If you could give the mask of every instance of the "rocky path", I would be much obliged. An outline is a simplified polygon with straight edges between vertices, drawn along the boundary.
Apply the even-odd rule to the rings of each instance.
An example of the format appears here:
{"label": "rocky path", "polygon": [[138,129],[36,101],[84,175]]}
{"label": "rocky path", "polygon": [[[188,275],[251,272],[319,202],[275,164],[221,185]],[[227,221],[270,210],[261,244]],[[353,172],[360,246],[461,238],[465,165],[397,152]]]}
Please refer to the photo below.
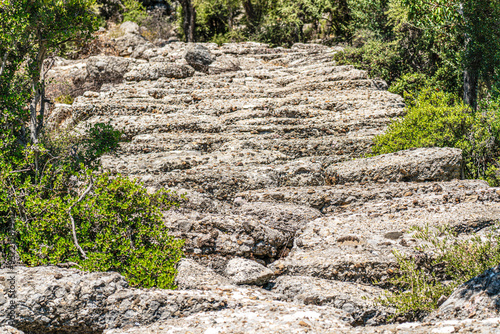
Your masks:
{"label": "rocky path", "polygon": [[[188,194],[182,209],[166,212],[166,223],[174,235],[186,239],[187,258],[179,264],[178,291],[160,292],[129,289],[123,281],[120,289],[104,292],[107,282],[91,285],[90,290],[103,296],[94,306],[88,304],[81,316],[68,316],[67,320],[49,318],[47,311],[25,315],[46,328],[64,328],[63,332],[152,333],[430,333],[466,332],[472,327],[493,331],[500,321],[494,319],[462,321],[464,317],[453,318],[453,325],[439,322],[368,327],[384,323],[393,310],[379,306],[373,301],[382,293],[397,264],[391,250],[411,254],[418,241],[412,237],[411,227],[451,225],[464,235],[486,229],[500,218],[500,189],[491,188],[483,181],[461,180],[461,151],[454,149],[421,149],[368,158],[373,137],[382,132],[391,121],[403,114],[403,98],[387,92],[384,81],[370,79],[365,72],[349,66],[335,66],[331,60],[335,49],[317,45],[295,45],[290,49],[272,48],[256,43],[213,45],[191,49],[186,57],[186,44],[173,42],[162,48],[143,52],[140,59],[116,57],[93,57],[82,64],[61,62],[59,72],[86,71],[85,81],[101,78],[100,92],[87,92],[71,106],[58,105],[50,121],[55,125],[109,122],[125,132],[119,152],[103,158],[104,169],[138,178],[153,190],[164,187]],[[52,278],[45,270],[61,272],[62,280],[48,279],[46,289],[40,292],[58,313],[67,298],[82,299],[84,295],[72,295],[76,279],[94,281],[76,271],[42,268],[34,274]],[[49,297],[67,276],[65,292]],[[25,324],[18,329],[35,330]]]}

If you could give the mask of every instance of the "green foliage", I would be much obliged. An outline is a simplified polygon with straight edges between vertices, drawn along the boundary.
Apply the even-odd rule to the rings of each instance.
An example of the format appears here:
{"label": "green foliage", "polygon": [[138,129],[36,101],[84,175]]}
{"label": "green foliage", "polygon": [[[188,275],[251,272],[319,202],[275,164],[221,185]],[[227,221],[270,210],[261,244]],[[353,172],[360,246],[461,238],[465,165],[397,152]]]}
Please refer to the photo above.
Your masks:
{"label": "green foliage", "polygon": [[55,102],[65,104],[73,104],[74,100],[74,98],[69,94],[64,94],[66,95],[61,95],[55,98],[54,101]]}
{"label": "green foliage", "polygon": [[[150,195],[140,183],[118,175],[112,177],[106,173],[96,173],[100,156],[116,148],[121,134],[105,123],[88,126],[83,135],[77,137],[63,133],[55,137],[44,137],[38,153],[38,161],[43,167],[38,174],[33,168],[34,154],[29,148],[23,152],[24,160],[0,159],[0,247],[3,260],[13,252],[9,245],[14,244],[21,261],[29,266],[74,262],[85,270],[116,271],[122,273],[132,285],[147,287],[174,288],[175,265],[183,255],[182,250],[183,241],[170,236],[163,223],[162,212],[178,205],[180,197],[162,189]],[[74,218],[77,241],[87,255],[80,254],[73,239],[70,217]],[[90,191],[82,197],[85,189]]]}
{"label": "green foliage", "polygon": [[422,147],[454,147],[462,149],[465,168],[465,177],[485,179],[492,185],[499,185],[499,180],[496,171],[499,167],[498,160],[500,156],[500,106],[498,100],[483,103],[477,113],[473,113],[465,106],[461,100],[454,95],[434,90],[428,89],[421,92],[407,109],[407,115],[391,124],[385,133],[376,137],[373,152],[377,154],[389,153],[411,148]]}
{"label": "green foliage", "polygon": [[353,31],[367,30],[373,32],[376,38],[384,39],[390,36],[392,30],[390,25],[388,25],[388,21],[387,12],[389,8],[389,0],[348,0],[347,2],[351,13],[350,28]]}
{"label": "green foliage", "polygon": [[394,81],[389,88],[390,92],[400,95],[404,97],[406,103],[412,103],[419,93],[430,88],[438,91],[440,88],[435,87],[431,80],[425,74],[419,73],[408,73],[401,76]]}
{"label": "green foliage", "polygon": [[46,60],[49,56],[64,53],[67,41],[90,39],[98,24],[92,9],[95,4],[94,0],[17,0],[0,4],[0,255],[3,260],[15,255],[27,265],[53,264],[71,261],[88,270],[114,270],[124,274],[132,285],[151,287],[174,288],[175,265],[182,255],[182,242],[169,236],[162,221],[162,212],[178,204],[178,197],[165,191],[149,194],[142,185],[119,175],[112,177],[107,173],[98,172],[100,156],[117,148],[121,134],[108,124],[97,124],[87,127],[81,136],[69,132],[49,133],[44,129]]}
{"label": "green foliage", "polygon": [[393,293],[388,293],[379,299],[380,304],[396,307],[397,312],[396,316],[403,316],[407,318],[420,319],[438,307],[440,299],[448,297],[457,286],[482,273],[486,270],[497,265],[500,261],[500,236],[497,226],[493,228],[493,232],[488,233],[483,237],[475,235],[470,238],[460,238],[456,231],[447,226],[432,229],[428,227],[413,227],[415,233],[413,237],[423,242],[421,246],[416,249],[421,253],[421,258],[428,258],[432,260],[427,268],[417,265],[417,261],[413,258],[394,252],[399,265],[399,272],[389,281],[398,289]]}
{"label": "green foliage", "polygon": [[392,319],[400,317],[404,317],[407,320],[420,320],[439,306],[439,299],[443,296],[448,297],[458,284],[452,284],[444,285],[435,273],[419,267],[416,263],[415,259],[407,257],[397,252],[394,252],[399,268],[395,276],[390,279],[389,283],[393,285],[397,288],[396,292],[385,292],[377,301],[382,305],[396,308],[396,314],[391,317]]}
{"label": "green foliage", "polygon": [[137,0],[123,0],[123,4],[125,8],[125,11],[123,15],[123,21],[131,21],[140,24],[146,19],[148,15],[147,14],[146,9],[142,3]]}
{"label": "green foliage", "polygon": [[195,0],[194,5],[196,9],[196,35],[199,41],[209,41],[217,36],[223,36],[230,31],[231,28],[236,16],[241,13],[240,4],[238,0]]}
{"label": "green foliage", "polygon": [[[122,273],[132,285],[145,287],[174,288],[175,265],[181,258],[183,241],[174,239],[168,232],[163,223],[161,211],[179,203],[172,201],[175,197],[163,190],[149,195],[145,188],[135,181],[119,176],[111,178],[108,174],[100,174],[95,181],[93,190],[83,201],[76,204],[71,210],[77,227],[76,232],[80,246],[87,254],[88,258],[84,259],[78,251],[72,239],[72,231],[69,222],[68,209],[78,200],[77,191],[62,196],[56,192],[50,192],[42,198],[36,190],[46,185],[42,182],[34,188],[30,186],[24,189],[28,194],[23,203],[24,213],[31,222],[27,224],[21,220],[16,221],[17,241],[17,249],[23,262],[31,266],[53,264],[65,262],[77,262],[84,270],[99,271],[116,271]],[[88,186],[80,173],[77,179],[83,183],[80,192]],[[53,188],[65,187],[63,183]],[[91,172],[86,173],[91,176]]]}
{"label": "green foliage", "polygon": [[376,40],[370,40],[360,48],[347,47],[344,51],[335,54],[334,59],[337,65],[352,65],[360,69],[367,70],[370,77],[377,77],[386,80],[389,84],[400,76],[409,69],[408,68],[401,58],[398,48],[398,42],[384,42]]}
{"label": "green foliage", "polygon": [[81,161],[87,166],[91,166],[97,162],[100,156],[114,150],[119,146],[119,142],[122,134],[120,131],[114,129],[110,124],[97,123],[93,125],[87,125],[85,136],[80,141],[79,151]]}

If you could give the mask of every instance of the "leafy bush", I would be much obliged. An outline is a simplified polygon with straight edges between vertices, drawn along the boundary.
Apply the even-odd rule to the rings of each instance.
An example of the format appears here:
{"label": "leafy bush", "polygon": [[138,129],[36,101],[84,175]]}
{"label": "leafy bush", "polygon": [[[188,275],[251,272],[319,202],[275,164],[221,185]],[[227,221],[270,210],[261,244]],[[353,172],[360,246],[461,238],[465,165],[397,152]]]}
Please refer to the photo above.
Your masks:
{"label": "leafy bush", "polygon": [[491,185],[498,185],[500,180],[496,172],[499,166],[498,160],[500,156],[500,114],[499,101],[490,101],[480,106],[480,111],[473,113],[464,105],[460,99],[451,94],[427,89],[420,93],[413,104],[408,106],[406,116],[396,121],[389,126],[385,133],[376,137],[373,152],[377,154],[389,153],[411,148],[424,147],[455,147],[463,150],[464,172],[466,178],[481,179],[487,180]]}
{"label": "leafy bush", "polygon": [[142,3],[137,0],[124,0],[123,2],[124,8],[125,6],[125,11],[123,15],[123,21],[130,21],[138,23],[140,25],[147,18],[147,14],[146,9]]}
{"label": "leafy bush", "polygon": [[407,73],[398,78],[393,82],[389,88],[390,92],[400,95],[404,97],[406,103],[412,103],[421,91],[427,89],[432,86],[431,81],[427,75],[420,73]]}
{"label": "leafy bush", "polygon": [[[24,202],[24,214],[31,219],[28,224],[22,220],[16,220],[17,247],[21,260],[29,266],[74,262],[79,264],[84,270],[99,271],[116,271],[122,273],[131,285],[145,287],[174,288],[175,266],[182,256],[183,241],[174,239],[163,224],[161,210],[167,210],[174,205],[178,205],[174,196],[163,190],[150,195],[138,182],[119,176],[112,178],[107,173],[96,176],[87,171],[87,178],[97,177],[88,195],[78,203],[79,194],[72,191],[62,197],[54,190],[41,198],[37,188],[45,186],[43,180],[39,185],[23,189],[28,195]],[[86,254],[82,255],[76,246],[72,236],[72,228],[70,222],[70,213],[74,218],[78,243]],[[81,184],[80,194],[89,186],[80,173],[77,177]],[[55,189],[65,186],[56,185]]]}
{"label": "leafy bush", "polygon": [[[30,146],[22,152],[22,158],[12,156],[0,157],[0,250],[3,259],[16,254],[22,262],[30,266],[74,262],[85,270],[117,271],[123,274],[131,285],[146,287],[174,288],[175,265],[183,255],[182,250],[183,241],[170,236],[162,221],[162,212],[178,204],[180,197],[163,190],[150,194],[141,184],[119,175],[112,177],[106,173],[97,173],[99,157],[117,147],[121,134],[108,124],[97,124],[87,127],[84,134],[78,137],[68,133],[41,137],[41,142],[35,152]],[[15,250],[10,247],[15,244]]]}
{"label": "leafy bush", "polygon": [[199,0],[195,0],[194,3],[196,10],[196,35],[200,41],[210,41],[216,36],[222,36],[229,32],[232,28],[231,24],[241,12],[240,4],[240,0],[213,0],[209,1]]}
{"label": "leafy bush", "polygon": [[399,52],[397,42],[384,42],[377,40],[370,40],[360,48],[346,47],[343,52],[339,52],[334,55],[334,59],[337,65],[353,65],[357,68],[368,71],[369,77],[377,77],[387,81],[390,84],[408,70],[408,68],[404,63]]}
{"label": "leafy bush", "polygon": [[397,289],[391,293],[387,293],[378,300],[383,305],[395,307],[397,311],[396,317],[419,319],[436,309],[454,290],[459,285],[482,273],[486,270],[497,265],[500,261],[500,235],[497,227],[483,237],[476,235],[468,239],[460,239],[457,232],[448,226],[432,229],[427,226],[422,228],[414,227],[414,237],[424,243],[416,249],[421,252],[421,258],[431,258],[428,268],[424,268],[413,258],[394,252],[399,265],[399,271],[390,281]]}
{"label": "leafy bush", "polygon": [[67,95],[61,95],[55,98],[54,101],[58,103],[67,104],[73,104],[74,100],[74,98],[69,94],[65,94]]}

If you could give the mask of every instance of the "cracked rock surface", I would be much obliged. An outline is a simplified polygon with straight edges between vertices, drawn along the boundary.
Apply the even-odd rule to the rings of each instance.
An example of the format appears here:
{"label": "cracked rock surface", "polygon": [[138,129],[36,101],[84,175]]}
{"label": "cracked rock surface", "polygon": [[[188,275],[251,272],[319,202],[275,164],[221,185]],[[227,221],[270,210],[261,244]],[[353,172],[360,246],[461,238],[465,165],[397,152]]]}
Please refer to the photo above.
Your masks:
{"label": "cracked rock surface", "polygon": [[[397,264],[393,250],[412,255],[419,242],[413,237],[412,226],[451,226],[464,237],[491,227],[500,217],[500,190],[478,180],[462,180],[461,151],[450,148],[420,148],[368,158],[374,136],[382,133],[393,120],[404,114],[403,98],[388,92],[386,82],[369,78],[366,72],[350,66],[335,66],[331,56],[340,49],[312,44],[297,44],[290,48],[272,48],[260,43],[242,43],[190,45],[174,41],[158,49],[142,41],[131,26],[120,39],[120,52],[130,58],[100,57],[75,62],[61,61],[52,71],[78,75],[81,82],[97,76],[109,79],[78,97],[73,105],[58,105],[49,117],[52,126],[77,126],[105,121],[124,132],[119,151],[102,159],[104,169],[141,180],[150,190],[168,188],[187,195],[180,209],[165,212],[165,222],[173,235],[184,239],[187,258],[179,263],[178,291],[130,289],[119,275],[108,273],[84,273],[52,267],[19,269],[23,278],[22,311],[13,326],[28,333],[50,328],[45,332],[78,333],[355,333],[465,333],[473,328],[486,333],[496,332],[500,315],[490,297],[468,305],[486,316],[469,318],[469,309],[451,314],[445,310],[423,323],[385,324],[394,310],[376,304]],[[466,305],[456,295],[442,305]],[[480,283],[477,291],[492,286]],[[47,282],[37,288],[34,280]]]}

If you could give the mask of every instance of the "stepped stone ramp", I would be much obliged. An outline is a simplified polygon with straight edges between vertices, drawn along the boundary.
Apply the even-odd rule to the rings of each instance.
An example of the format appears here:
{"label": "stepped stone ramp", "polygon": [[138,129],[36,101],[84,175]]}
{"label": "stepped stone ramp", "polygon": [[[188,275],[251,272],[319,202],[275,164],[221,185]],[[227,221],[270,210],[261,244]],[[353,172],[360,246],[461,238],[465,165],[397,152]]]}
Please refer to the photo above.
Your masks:
{"label": "stepped stone ramp", "polygon": [[[368,78],[367,73],[350,66],[335,66],[331,56],[339,49],[316,45],[298,44],[289,49],[269,47],[261,43],[205,44],[215,61],[201,72],[191,71],[182,56],[188,45],[182,43],[171,43],[164,47],[160,56],[140,61],[121,82],[104,84],[99,91],[90,91],[77,98],[73,106],[59,105],[51,116],[59,126],[75,125],[79,129],[87,124],[109,122],[123,131],[123,140],[117,153],[102,158],[104,169],[139,179],[151,190],[165,187],[187,195],[180,208],[166,213],[165,222],[175,236],[186,239],[185,250],[190,262],[180,263],[178,282],[181,291],[197,292],[202,300],[207,295],[227,296],[224,307],[216,309],[186,309],[182,316],[148,322],[139,321],[137,327],[108,329],[104,333],[223,333],[255,332],[278,333],[374,333],[378,332],[421,333],[448,331],[447,324],[438,322],[380,326],[395,310],[376,305],[376,298],[389,288],[387,281],[398,267],[392,251],[418,256],[414,249],[420,243],[413,236],[412,226],[450,226],[464,237],[485,231],[500,219],[500,189],[489,187],[484,181],[462,180],[461,151],[449,148],[424,148],[365,158],[370,154],[374,136],[383,132],[394,119],[404,114],[403,98],[388,92],[386,82]],[[248,267],[265,269],[264,289],[249,284],[235,286],[233,264],[240,263],[239,257],[256,262]],[[475,327],[487,330],[494,328],[499,321],[464,323],[462,318],[454,325],[461,330]]]}

